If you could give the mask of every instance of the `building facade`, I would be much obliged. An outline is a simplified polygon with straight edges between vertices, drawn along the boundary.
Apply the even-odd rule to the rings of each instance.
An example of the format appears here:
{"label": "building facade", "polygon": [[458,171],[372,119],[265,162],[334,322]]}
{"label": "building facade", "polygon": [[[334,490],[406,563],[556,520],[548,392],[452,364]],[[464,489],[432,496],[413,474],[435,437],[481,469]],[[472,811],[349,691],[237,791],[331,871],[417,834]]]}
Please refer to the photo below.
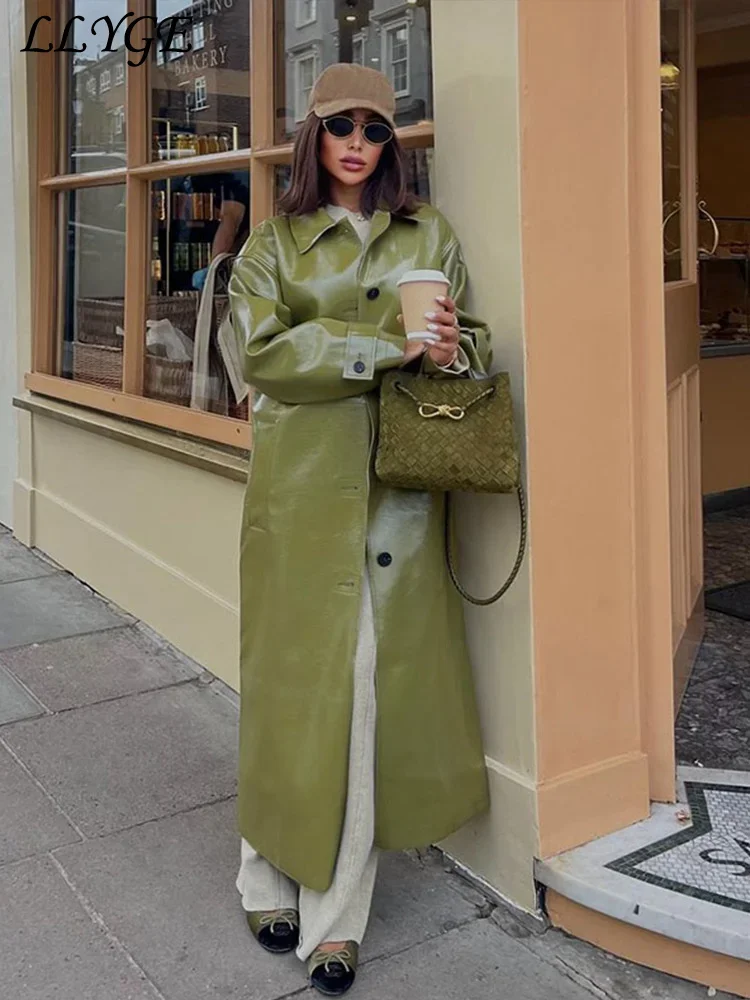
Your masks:
{"label": "building facade", "polygon": [[[608,836],[637,837],[643,821],[680,824],[674,741],[675,710],[702,628],[701,496],[706,492],[700,446],[701,384],[723,397],[698,343],[698,227],[686,205],[695,185],[695,38],[700,12],[690,0],[507,0],[136,0],[128,7],[142,17],[127,39],[145,58],[129,58],[124,27],[94,57],[90,26],[95,17],[128,13],[124,4],[9,0],[4,31],[11,90],[0,95],[0,127],[15,140],[0,169],[0,192],[14,208],[14,230],[0,251],[15,260],[0,355],[18,375],[1,393],[0,454],[16,449],[17,463],[0,487],[14,496],[0,511],[21,541],[36,546],[234,686],[238,679],[238,532],[251,440],[247,415],[221,371],[207,396],[195,399],[196,296],[191,280],[207,263],[220,207],[227,199],[243,205],[248,225],[270,216],[288,175],[292,137],[317,72],[335,60],[354,60],[386,71],[398,94],[397,123],[411,162],[412,187],[445,211],[462,241],[470,273],[472,308],[491,323],[496,366],[511,373],[529,497],[530,549],[521,576],[500,605],[466,610],[492,796],[492,811],[441,846],[497,892],[616,953],[750,997],[747,959],[738,937],[699,931],[682,912],[661,924],[635,894],[560,876],[571,850],[607,851]],[[459,502],[462,574],[473,591],[491,591],[504,576],[515,551],[519,524],[511,497],[461,496]],[[22,51],[31,24],[42,15],[36,43],[45,48],[74,13],[80,53]],[[172,52],[164,52],[164,24],[177,17]],[[750,485],[741,472],[712,482]]]}

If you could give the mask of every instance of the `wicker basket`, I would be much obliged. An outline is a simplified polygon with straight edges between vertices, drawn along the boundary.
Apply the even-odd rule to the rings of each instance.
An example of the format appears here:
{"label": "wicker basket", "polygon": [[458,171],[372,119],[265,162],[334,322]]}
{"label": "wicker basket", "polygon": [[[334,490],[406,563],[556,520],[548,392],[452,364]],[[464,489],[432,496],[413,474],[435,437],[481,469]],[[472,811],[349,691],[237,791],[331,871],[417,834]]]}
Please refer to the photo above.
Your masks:
{"label": "wicker basket", "polygon": [[[123,367],[123,353],[122,348],[96,344],[81,343],[76,341],[73,346],[73,376],[75,380],[117,391],[122,391]],[[188,407],[190,402],[192,379],[192,362],[181,362],[146,354],[145,363],[144,394],[150,398]]]}
{"label": "wicker basket", "polygon": [[[122,348],[122,340],[116,331],[117,327],[124,328],[124,303],[121,298],[101,299],[82,298],[77,300],[77,325],[76,338],[80,343]],[[154,320],[167,319],[190,338],[194,339],[198,305],[198,292],[182,296],[151,296],[147,303],[147,318]]]}

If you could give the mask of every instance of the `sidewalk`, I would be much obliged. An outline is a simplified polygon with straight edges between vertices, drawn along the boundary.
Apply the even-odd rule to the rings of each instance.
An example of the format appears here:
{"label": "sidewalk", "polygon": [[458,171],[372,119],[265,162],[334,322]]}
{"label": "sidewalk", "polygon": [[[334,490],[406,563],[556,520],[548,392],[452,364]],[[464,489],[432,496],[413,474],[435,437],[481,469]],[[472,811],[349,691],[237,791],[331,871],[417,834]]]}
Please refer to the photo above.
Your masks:
{"label": "sidewalk", "polygon": [[[239,856],[234,814],[237,701],[233,693],[129,616],[111,606],[48,561],[24,549],[0,527],[0,996],[5,1000],[267,1000],[297,995],[320,996],[306,987],[303,968],[293,956],[274,957],[262,952],[249,935],[233,884]],[[589,1000],[592,996],[612,1000],[699,1000],[706,989],[632,966],[496,905],[452,872],[437,851],[385,856],[353,1000]]]}

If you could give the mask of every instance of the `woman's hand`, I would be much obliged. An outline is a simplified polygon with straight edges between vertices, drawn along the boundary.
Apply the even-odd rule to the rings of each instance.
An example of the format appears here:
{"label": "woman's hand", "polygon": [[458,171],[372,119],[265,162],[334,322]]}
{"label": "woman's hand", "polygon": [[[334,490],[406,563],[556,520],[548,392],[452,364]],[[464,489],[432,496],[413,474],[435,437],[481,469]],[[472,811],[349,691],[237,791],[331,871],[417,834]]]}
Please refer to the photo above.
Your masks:
{"label": "woman's hand", "polygon": [[404,354],[404,363],[407,363],[415,358],[420,356],[425,350],[426,344],[424,341],[415,341],[407,341]]}
{"label": "woman's hand", "polygon": [[[403,364],[405,364],[420,356],[424,351],[427,344],[423,341],[413,341],[407,341],[404,351],[404,360]],[[399,313],[397,317],[397,322],[403,325],[403,315]]]}
{"label": "woman's hand", "polygon": [[452,299],[446,296],[441,296],[436,299],[439,308],[425,314],[428,321],[427,330],[440,336],[440,341],[428,346],[427,351],[432,360],[439,365],[450,365],[457,357],[460,333],[456,313],[456,304]]}

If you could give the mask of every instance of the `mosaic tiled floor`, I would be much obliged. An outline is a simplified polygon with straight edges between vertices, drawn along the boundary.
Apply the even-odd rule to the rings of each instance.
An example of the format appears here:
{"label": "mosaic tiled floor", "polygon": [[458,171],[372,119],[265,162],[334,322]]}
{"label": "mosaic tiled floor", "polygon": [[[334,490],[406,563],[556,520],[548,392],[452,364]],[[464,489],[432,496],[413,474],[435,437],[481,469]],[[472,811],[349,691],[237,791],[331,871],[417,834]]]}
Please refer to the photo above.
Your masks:
{"label": "mosaic tiled floor", "polygon": [[[676,748],[678,761],[684,765],[734,770],[750,770],[750,622],[707,610],[705,636],[678,717],[676,727]],[[706,518],[704,532],[705,582],[707,589],[750,579],[750,507],[741,507],[712,514]]]}
{"label": "mosaic tiled floor", "polygon": [[607,868],[650,884],[750,914],[750,786],[685,781],[685,797],[692,823],[685,829],[608,864]]}
{"label": "mosaic tiled floor", "polygon": [[653,804],[650,818],[536,865],[537,880],[573,901],[627,923],[720,953],[750,961],[750,773],[698,768],[679,769],[679,802],[673,805]]}

